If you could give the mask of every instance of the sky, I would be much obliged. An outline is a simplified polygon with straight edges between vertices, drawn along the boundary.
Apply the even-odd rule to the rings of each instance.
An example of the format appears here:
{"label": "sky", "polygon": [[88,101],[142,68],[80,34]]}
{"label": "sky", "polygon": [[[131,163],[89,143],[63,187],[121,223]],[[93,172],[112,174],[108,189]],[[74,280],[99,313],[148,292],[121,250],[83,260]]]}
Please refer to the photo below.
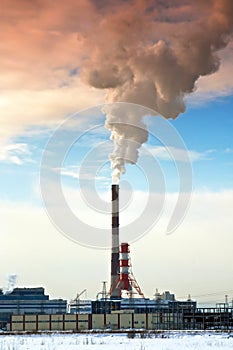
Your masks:
{"label": "sky", "polygon": [[[188,294],[201,303],[224,302],[226,294],[230,302],[233,297],[232,269],[233,146],[233,64],[233,8],[230,0],[188,1],[153,1],[149,0],[109,1],[52,1],[4,0],[1,5],[0,42],[0,187],[1,243],[0,286],[6,287],[8,274],[17,274],[17,286],[43,286],[53,298],[61,297],[70,300],[86,287],[85,298],[94,298],[102,287],[102,281],[110,281],[110,257],[109,241],[111,237],[110,192],[112,177],[120,178],[121,216],[121,241],[128,240],[131,244],[131,256],[134,274],[145,295],[152,298],[157,287],[160,291],[169,290],[181,298],[187,298]],[[57,184],[62,187],[66,205],[77,219],[72,226],[57,196]],[[183,187],[185,193],[179,205],[180,213],[172,222],[176,228],[168,234],[167,229]],[[136,128],[124,127],[133,123]]]}

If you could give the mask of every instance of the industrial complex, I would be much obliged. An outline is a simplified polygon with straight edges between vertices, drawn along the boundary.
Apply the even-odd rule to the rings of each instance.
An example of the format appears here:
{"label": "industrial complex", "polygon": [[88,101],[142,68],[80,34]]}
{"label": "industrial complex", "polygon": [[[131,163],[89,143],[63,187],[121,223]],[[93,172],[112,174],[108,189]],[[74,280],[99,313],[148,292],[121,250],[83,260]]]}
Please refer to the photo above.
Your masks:
{"label": "industrial complex", "polygon": [[95,300],[84,300],[80,298],[86,289],[77,295],[75,299],[68,302],[62,299],[50,300],[43,287],[35,288],[15,288],[7,292],[0,289],[0,329],[7,331],[70,331],[103,330],[111,331],[126,329],[155,330],[186,329],[233,329],[233,309],[229,307],[228,303],[219,304],[214,308],[198,308],[196,302],[189,297],[185,301],[176,300],[176,296],[168,291],[162,293],[156,292],[154,298],[150,299],[145,297],[132,272],[129,242],[120,243],[119,234],[119,185],[112,185],[112,240],[111,263],[110,290],[106,289],[106,282],[103,282],[102,292],[98,293]]}

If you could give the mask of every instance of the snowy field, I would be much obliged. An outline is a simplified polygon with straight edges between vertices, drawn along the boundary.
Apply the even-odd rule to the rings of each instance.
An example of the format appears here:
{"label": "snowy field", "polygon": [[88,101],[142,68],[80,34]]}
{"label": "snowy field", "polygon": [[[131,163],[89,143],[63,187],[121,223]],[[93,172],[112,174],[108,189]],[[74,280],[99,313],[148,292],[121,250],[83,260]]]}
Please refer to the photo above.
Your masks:
{"label": "snowy field", "polygon": [[108,334],[63,334],[19,335],[0,335],[0,350],[83,350],[114,350],[153,350],[151,349],[160,350],[210,350],[220,349],[227,350],[233,350],[233,334],[212,334],[208,333],[202,334],[187,334],[180,332],[174,333],[165,333],[163,335],[151,335],[151,337],[141,338],[141,336],[137,335],[132,339],[125,334],[116,334],[112,335]]}

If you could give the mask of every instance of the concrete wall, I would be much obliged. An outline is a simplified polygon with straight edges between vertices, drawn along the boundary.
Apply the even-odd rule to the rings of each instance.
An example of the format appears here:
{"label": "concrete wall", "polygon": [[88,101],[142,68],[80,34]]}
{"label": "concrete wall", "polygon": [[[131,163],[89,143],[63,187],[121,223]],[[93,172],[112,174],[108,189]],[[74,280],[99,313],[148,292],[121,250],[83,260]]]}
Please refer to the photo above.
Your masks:
{"label": "concrete wall", "polygon": [[8,326],[8,330],[17,331],[47,331],[45,330],[51,331],[76,330],[78,331],[92,329],[99,330],[110,329],[114,330],[121,329],[146,329],[150,330],[157,329],[178,329],[182,328],[182,320],[180,319],[181,315],[177,315],[168,313],[140,314],[116,312],[112,314],[83,314],[35,315],[12,315],[11,322]]}
{"label": "concrete wall", "polygon": [[119,329],[128,329],[132,328],[143,329],[153,329],[152,317],[148,314],[118,313],[112,314],[86,314],[46,315],[12,315],[11,322],[8,326],[8,329],[14,331],[24,331],[50,330],[54,331],[71,330],[106,329],[110,329],[114,330]]}

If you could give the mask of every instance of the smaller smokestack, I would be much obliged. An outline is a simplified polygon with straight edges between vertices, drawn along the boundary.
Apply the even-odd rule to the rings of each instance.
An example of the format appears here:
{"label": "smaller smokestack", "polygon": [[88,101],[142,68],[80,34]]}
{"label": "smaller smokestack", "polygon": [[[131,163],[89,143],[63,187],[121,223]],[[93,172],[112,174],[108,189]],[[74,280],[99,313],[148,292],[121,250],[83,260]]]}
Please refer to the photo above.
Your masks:
{"label": "smaller smokestack", "polygon": [[117,288],[116,288],[119,276],[119,186],[118,184],[114,184],[113,186],[112,184],[112,243],[111,264],[111,293],[110,297],[113,298],[117,298],[119,297],[119,293]]}
{"label": "smaller smokestack", "polygon": [[133,298],[133,290],[135,290],[140,297],[144,298],[144,295],[133,274],[131,267],[130,259],[129,255],[130,251],[129,244],[127,243],[121,243],[119,264],[120,268],[119,274],[117,280],[117,282],[111,290],[112,291],[111,295],[116,296],[119,298],[123,297],[122,296],[122,291],[126,291],[129,297]]}
{"label": "smaller smokestack", "polygon": [[121,243],[120,256],[121,254],[120,261],[120,276],[119,280],[120,282],[121,290],[126,290],[124,291],[132,292],[132,286],[130,280],[130,269],[129,252],[130,252],[128,243]]}

